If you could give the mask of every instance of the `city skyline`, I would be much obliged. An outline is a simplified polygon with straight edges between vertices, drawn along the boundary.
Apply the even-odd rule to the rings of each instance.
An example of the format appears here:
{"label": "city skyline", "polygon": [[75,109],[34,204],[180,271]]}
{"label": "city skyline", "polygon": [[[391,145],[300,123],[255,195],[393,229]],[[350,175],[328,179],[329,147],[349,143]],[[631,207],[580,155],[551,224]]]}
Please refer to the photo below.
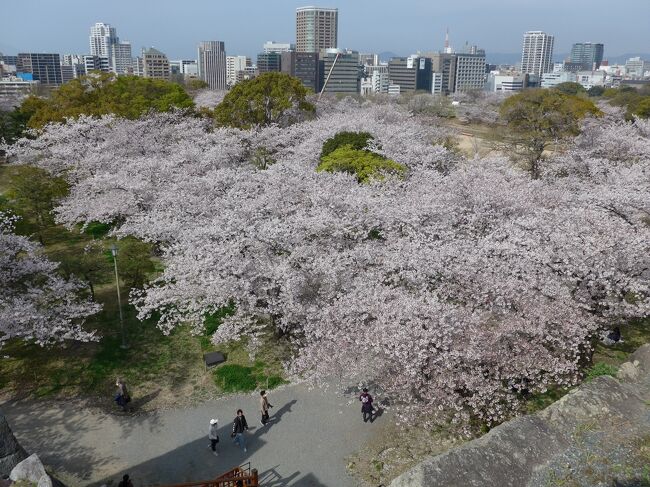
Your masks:
{"label": "city skyline", "polygon": [[[496,6],[482,5],[481,0],[468,0],[461,5],[433,4],[414,0],[401,2],[399,10],[384,0],[372,2],[363,0],[354,3],[277,1],[272,4],[255,0],[242,4],[213,4],[205,1],[193,0],[179,4],[165,1],[156,3],[156,9],[119,0],[108,5],[69,0],[48,4],[28,0],[3,7],[9,18],[30,20],[30,34],[25,36],[25,25],[19,21],[5,23],[0,38],[0,52],[11,54],[22,52],[50,52],[83,54],[88,51],[88,28],[97,22],[105,22],[117,28],[120,38],[131,43],[135,53],[142,47],[155,47],[168,55],[170,59],[195,58],[198,42],[207,39],[217,39],[225,42],[227,54],[254,56],[261,51],[264,41],[295,42],[295,12],[298,7],[310,5],[339,9],[339,47],[377,53],[390,51],[400,55],[442,49],[446,27],[450,29],[451,45],[459,50],[467,42],[484,47],[488,53],[513,54],[520,50],[523,33],[529,30],[543,30],[555,36],[555,53],[564,55],[570,52],[572,44],[578,42],[602,42],[605,46],[605,58],[650,51],[650,32],[645,28],[644,19],[650,18],[650,3],[645,0],[626,0],[616,12],[605,11],[606,1],[600,0],[591,1],[589,8],[556,0],[547,0],[542,6],[527,0],[503,0]],[[65,22],[51,22],[59,15]],[[636,15],[629,16],[631,7]]]}

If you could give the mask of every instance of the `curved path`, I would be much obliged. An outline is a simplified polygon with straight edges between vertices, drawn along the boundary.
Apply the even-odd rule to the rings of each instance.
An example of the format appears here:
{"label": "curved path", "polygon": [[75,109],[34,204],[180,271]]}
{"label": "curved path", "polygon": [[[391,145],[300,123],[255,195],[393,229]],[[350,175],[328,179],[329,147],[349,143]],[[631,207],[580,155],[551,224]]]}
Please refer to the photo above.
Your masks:
{"label": "curved path", "polygon": [[[37,453],[43,462],[65,478],[81,485],[116,485],[123,473],[129,473],[137,486],[210,479],[235,466],[248,462],[259,471],[263,487],[301,486],[347,487],[357,484],[346,473],[345,458],[373,437],[387,422],[385,417],[380,417],[372,424],[362,422],[359,403],[331,390],[324,392],[298,383],[270,391],[269,396],[275,420],[263,428],[259,423],[258,394],[228,396],[186,409],[167,410],[139,415],[108,414],[95,408],[87,408],[77,402],[19,401],[0,405],[18,439],[29,453]],[[248,452],[244,452],[232,443],[229,436],[235,411],[239,408],[243,409],[249,423]],[[219,457],[214,457],[208,447],[207,432],[209,420],[214,417],[219,419],[220,432]]]}

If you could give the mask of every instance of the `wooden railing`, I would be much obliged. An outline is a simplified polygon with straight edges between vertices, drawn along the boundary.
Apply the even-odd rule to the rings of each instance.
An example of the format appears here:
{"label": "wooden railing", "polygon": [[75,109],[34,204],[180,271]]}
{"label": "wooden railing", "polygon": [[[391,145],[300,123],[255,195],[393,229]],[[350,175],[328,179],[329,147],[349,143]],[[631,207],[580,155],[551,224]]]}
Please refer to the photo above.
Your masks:
{"label": "wooden railing", "polygon": [[176,484],[165,486],[166,487],[259,487],[259,481],[258,470],[250,468],[250,462],[247,463],[234,468],[212,480]]}

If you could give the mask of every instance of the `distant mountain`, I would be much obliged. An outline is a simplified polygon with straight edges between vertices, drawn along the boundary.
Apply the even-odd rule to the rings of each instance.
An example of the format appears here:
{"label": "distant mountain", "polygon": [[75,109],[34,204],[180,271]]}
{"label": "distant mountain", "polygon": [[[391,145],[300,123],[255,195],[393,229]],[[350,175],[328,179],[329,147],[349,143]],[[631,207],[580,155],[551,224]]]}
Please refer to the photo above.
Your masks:
{"label": "distant mountain", "polygon": [[386,52],[382,52],[378,54],[380,62],[388,62],[391,58],[395,57],[399,57],[401,56],[393,52],[387,51]]}

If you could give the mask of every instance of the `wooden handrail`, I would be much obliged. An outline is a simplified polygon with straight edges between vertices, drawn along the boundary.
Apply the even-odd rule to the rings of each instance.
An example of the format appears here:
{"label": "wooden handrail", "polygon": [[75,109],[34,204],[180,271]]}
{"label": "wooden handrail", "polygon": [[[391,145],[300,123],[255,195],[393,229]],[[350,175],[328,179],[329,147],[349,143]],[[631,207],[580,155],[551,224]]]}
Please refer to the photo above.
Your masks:
{"label": "wooden handrail", "polygon": [[259,487],[259,480],[258,471],[250,468],[250,462],[231,469],[215,479],[211,480],[174,484],[163,487]]}

